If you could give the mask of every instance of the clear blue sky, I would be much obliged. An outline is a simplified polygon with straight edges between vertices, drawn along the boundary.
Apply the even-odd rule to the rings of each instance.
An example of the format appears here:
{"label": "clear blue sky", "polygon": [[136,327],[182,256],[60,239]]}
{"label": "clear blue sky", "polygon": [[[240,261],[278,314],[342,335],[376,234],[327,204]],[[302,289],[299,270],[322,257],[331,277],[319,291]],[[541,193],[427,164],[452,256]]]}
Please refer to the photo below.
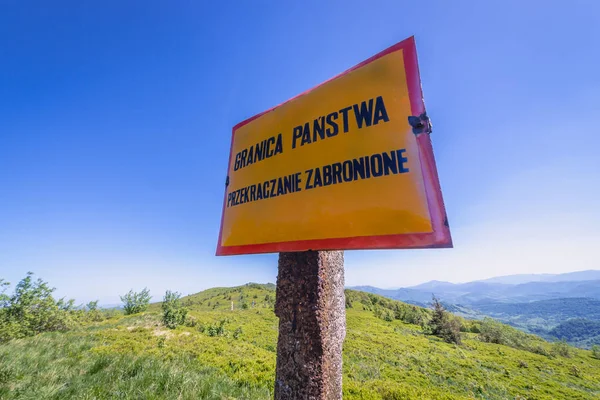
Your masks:
{"label": "clear blue sky", "polygon": [[455,243],[454,250],[346,252],[346,284],[369,284],[392,288],[433,279],[463,281],[511,273],[557,272],[600,268],[600,133],[600,4],[596,1],[308,1],[304,2],[260,1],[203,2],[199,1],[62,1],[0,1],[0,276],[14,283],[31,270],[58,288],[58,293],[84,301],[97,298],[106,303],[117,302],[119,293],[148,286],[157,298],[168,288],[190,294],[210,286],[275,281],[277,255],[214,258],[232,126],[321,82],[410,35],[416,36],[425,101],[434,126],[434,147]]}

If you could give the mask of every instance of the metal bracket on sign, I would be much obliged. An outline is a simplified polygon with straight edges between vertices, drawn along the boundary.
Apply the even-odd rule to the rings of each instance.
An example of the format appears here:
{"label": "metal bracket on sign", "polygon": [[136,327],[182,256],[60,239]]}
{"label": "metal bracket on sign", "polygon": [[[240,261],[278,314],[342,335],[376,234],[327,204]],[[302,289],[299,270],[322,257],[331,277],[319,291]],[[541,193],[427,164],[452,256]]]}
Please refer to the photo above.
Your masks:
{"label": "metal bracket on sign", "polygon": [[413,134],[418,135],[424,133],[431,134],[432,128],[431,122],[429,118],[425,112],[418,116],[409,116],[408,121],[412,128]]}

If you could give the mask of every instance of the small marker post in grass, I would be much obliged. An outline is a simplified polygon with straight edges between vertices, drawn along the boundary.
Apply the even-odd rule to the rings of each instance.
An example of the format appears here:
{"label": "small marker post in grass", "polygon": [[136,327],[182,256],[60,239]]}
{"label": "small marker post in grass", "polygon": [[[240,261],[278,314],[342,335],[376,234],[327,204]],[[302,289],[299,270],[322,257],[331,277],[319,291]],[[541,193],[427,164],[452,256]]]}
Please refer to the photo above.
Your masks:
{"label": "small marker post in grass", "polygon": [[275,400],[342,400],[342,347],[345,335],[344,251],[307,251],[282,253],[279,256],[275,312],[279,319],[279,335],[278,339],[275,390]]}

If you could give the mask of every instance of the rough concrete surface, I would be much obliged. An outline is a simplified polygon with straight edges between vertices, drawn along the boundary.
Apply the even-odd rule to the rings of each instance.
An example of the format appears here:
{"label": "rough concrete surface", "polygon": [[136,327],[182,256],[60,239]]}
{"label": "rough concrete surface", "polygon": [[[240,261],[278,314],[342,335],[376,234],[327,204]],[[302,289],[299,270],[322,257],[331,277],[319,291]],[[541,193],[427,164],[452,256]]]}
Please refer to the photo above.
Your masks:
{"label": "rough concrete surface", "polygon": [[279,319],[279,336],[278,340],[275,391],[275,400],[337,400],[342,398],[342,347],[345,335],[344,257],[342,251],[308,251],[293,253],[280,253],[279,258],[275,312]]}

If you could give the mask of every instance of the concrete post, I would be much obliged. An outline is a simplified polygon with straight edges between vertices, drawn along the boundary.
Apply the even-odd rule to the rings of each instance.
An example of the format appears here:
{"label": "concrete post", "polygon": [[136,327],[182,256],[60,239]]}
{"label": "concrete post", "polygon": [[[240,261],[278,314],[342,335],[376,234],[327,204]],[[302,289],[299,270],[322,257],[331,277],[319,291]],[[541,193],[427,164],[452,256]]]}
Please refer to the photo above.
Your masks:
{"label": "concrete post", "polygon": [[275,400],[342,400],[342,347],[345,336],[345,305],[343,255],[343,251],[308,251],[293,253],[280,253],[279,258],[275,311],[279,319],[279,335],[278,339],[275,390]]}

